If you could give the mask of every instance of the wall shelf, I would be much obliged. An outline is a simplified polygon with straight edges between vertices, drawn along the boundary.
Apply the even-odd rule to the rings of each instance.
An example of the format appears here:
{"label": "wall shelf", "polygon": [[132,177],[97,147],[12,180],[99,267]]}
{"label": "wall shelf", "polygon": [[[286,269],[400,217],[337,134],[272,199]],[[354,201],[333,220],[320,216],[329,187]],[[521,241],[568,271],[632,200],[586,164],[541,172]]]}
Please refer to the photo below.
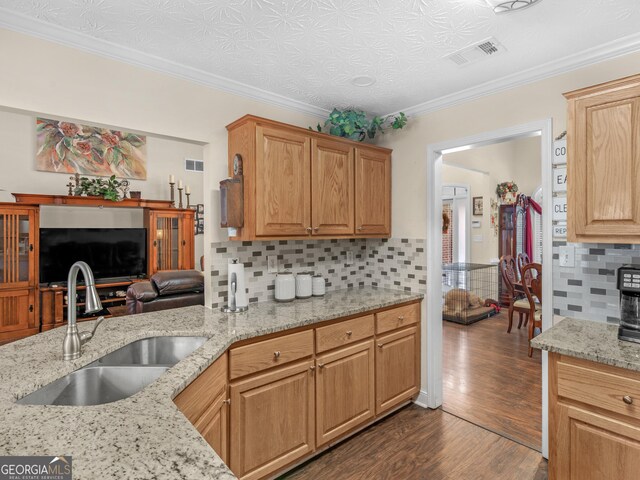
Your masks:
{"label": "wall shelf", "polygon": [[99,207],[118,208],[152,208],[156,209],[172,208],[171,201],[167,200],[157,200],[135,199],[128,198],[116,202],[103,199],[105,198],[96,197],[55,195],[32,194],[22,193],[11,193],[16,199],[16,203],[28,205],[50,205],[73,206]]}

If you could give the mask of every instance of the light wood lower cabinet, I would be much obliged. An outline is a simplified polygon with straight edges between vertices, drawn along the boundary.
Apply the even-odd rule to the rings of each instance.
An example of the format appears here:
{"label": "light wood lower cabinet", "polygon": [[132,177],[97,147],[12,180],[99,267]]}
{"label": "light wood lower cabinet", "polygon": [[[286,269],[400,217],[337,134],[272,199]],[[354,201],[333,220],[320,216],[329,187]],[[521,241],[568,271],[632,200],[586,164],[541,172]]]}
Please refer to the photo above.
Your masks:
{"label": "light wood lower cabinet", "polygon": [[419,390],[419,336],[417,327],[412,327],[377,337],[376,342],[376,414],[382,413],[417,394]]}
{"label": "light wood lower cabinet", "polygon": [[550,433],[549,460],[549,480],[594,480],[607,479],[626,480],[637,479],[640,471],[640,421],[638,417],[638,387],[640,380],[640,373],[550,353],[549,373],[550,409],[549,413]]}
{"label": "light wood lower cabinet", "polygon": [[319,356],[316,361],[317,368],[316,379],[316,444],[320,446],[334,439],[374,417],[375,413],[374,366],[374,340],[370,340],[349,346],[336,351]]}
{"label": "light wood lower cabinet", "polygon": [[230,389],[231,406],[230,453],[230,469],[241,479],[260,479],[302,457],[312,452],[315,447],[314,435],[315,431],[314,408],[314,362],[309,360],[278,368],[231,384]]}

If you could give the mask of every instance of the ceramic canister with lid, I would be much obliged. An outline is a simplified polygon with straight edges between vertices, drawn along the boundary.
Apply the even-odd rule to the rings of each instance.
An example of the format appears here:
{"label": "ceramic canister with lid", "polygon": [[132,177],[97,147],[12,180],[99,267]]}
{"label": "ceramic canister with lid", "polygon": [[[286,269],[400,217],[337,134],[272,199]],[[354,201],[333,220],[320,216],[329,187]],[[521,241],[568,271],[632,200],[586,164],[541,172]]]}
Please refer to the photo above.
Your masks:
{"label": "ceramic canister with lid", "polygon": [[285,271],[286,272],[281,272],[276,275],[275,284],[275,300],[279,302],[288,302],[294,300],[296,292],[296,283],[293,275],[291,272]]}
{"label": "ceramic canister with lid", "polygon": [[313,276],[312,283],[312,296],[321,296],[325,295],[326,291],[326,284],[325,280],[323,276],[319,274]]}
{"label": "ceramic canister with lid", "polygon": [[296,289],[296,298],[308,298],[312,296],[312,272],[301,272],[296,275]]}

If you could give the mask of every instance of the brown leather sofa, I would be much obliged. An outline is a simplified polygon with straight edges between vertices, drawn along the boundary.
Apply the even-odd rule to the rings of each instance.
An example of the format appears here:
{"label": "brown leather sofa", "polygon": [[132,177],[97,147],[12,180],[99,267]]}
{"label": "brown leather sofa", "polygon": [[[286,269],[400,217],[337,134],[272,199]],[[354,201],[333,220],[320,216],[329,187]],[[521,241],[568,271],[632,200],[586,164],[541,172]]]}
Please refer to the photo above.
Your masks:
{"label": "brown leather sofa", "polygon": [[182,307],[194,305],[204,305],[204,278],[201,272],[193,270],[169,270],[155,273],[148,281],[134,283],[128,287],[126,298],[127,314],[134,314]]}

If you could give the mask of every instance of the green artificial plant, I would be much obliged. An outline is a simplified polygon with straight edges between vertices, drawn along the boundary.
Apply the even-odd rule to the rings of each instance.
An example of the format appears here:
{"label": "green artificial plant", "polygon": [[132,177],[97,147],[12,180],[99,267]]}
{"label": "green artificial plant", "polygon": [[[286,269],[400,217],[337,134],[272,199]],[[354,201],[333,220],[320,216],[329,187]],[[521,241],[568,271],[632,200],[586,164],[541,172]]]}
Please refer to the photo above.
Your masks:
{"label": "green artificial plant", "polygon": [[[385,117],[375,116],[369,119],[365,112],[351,109],[343,110],[342,111],[334,108],[325,122],[323,127],[319,122],[316,128],[319,133],[325,130],[330,134],[358,141],[363,141],[366,137],[373,139],[377,133],[384,133],[384,129],[390,127],[395,130],[403,128],[407,123],[407,116],[402,112],[396,115],[389,115]],[[314,130],[310,126],[309,129]]]}
{"label": "green artificial plant", "polygon": [[100,196],[107,200],[116,201],[121,201],[119,188],[122,186],[122,182],[118,181],[115,175],[110,176],[112,177],[104,178],[98,178],[90,179],[86,177],[81,177],[74,191],[74,195]]}

